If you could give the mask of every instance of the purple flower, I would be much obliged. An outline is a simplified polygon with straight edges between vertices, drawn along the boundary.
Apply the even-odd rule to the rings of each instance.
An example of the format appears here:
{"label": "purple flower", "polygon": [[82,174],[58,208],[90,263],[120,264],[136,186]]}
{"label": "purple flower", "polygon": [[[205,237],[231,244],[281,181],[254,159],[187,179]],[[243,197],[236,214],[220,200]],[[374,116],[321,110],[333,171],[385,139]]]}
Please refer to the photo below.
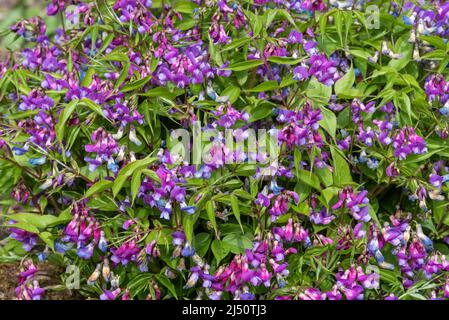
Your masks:
{"label": "purple flower", "polygon": [[100,296],[100,300],[115,300],[119,294],[120,294],[121,290],[120,288],[116,288],[116,289],[112,291],[105,289],[103,289],[103,293]]}
{"label": "purple flower", "polygon": [[299,294],[299,298],[302,300],[324,300],[325,294],[321,293],[322,292],[318,289],[313,288],[309,288],[304,291],[304,293]]}
{"label": "purple flower", "polygon": [[99,128],[93,132],[91,137],[93,144],[89,144],[85,145],[85,151],[89,153],[96,153],[95,159],[90,158],[86,157],[85,159],[89,164],[89,171],[95,171],[98,166],[104,162],[108,162],[108,168],[114,172],[119,171],[112,156],[118,153],[119,149],[117,143],[114,139],[111,134],[107,133],[103,128]]}
{"label": "purple flower", "polygon": [[302,33],[297,30],[291,30],[291,31],[288,37],[288,42],[293,44],[297,43],[301,43],[303,39]]}
{"label": "purple flower", "polygon": [[23,268],[21,268],[21,272],[19,274],[19,286],[15,290],[18,300],[40,300],[45,293],[45,289],[40,288],[39,283],[36,277],[38,270],[31,260],[27,259],[23,264]]}
{"label": "purple flower", "polygon": [[368,208],[369,201],[366,196],[368,192],[366,189],[358,193],[354,193],[351,187],[346,187],[343,191],[339,193],[339,200],[332,207],[333,210],[339,209],[345,205],[351,212],[354,218],[359,221],[367,222],[371,220],[369,213],[369,206]]}
{"label": "purple flower", "polygon": [[427,152],[426,143],[424,139],[415,133],[414,129],[411,127],[405,127],[399,131],[393,139],[394,155],[400,160],[405,160],[409,154],[423,154]]}
{"label": "purple flower", "polygon": [[441,188],[443,181],[443,177],[435,173],[434,173],[430,175],[429,180],[430,184],[437,188]]}
{"label": "purple flower", "polygon": [[114,265],[122,264],[123,266],[127,265],[130,261],[135,261],[140,250],[136,245],[135,241],[131,240],[133,241],[126,242],[122,244],[119,248],[111,248],[111,254],[112,252],[111,261],[113,261]]}
{"label": "purple flower", "polygon": [[364,288],[369,289],[378,289],[379,287],[379,282],[380,278],[379,274],[373,272],[366,276],[362,282]]}
{"label": "purple flower", "polygon": [[395,177],[399,175],[399,171],[393,162],[386,168],[386,173],[388,177]]}
{"label": "purple flower", "polygon": [[172,234],[173,240],[173,245],[178,246],[182,246],[186,238],[186,237],[183,231],[176,231]]}
{"label": "purple flower", "polygon": [[332,60],[328,60],[325,54],[316,54],[312,55],[309,61],[310,65],[309,72],[309,76],[314,76],[322,83],[328,86],[332,85],[340,78],[340,74],[338,72],[336,67],[336,63]]}
{"label": "purple flower", "polygon": [[19,104],[18,109],[21,110],[34,110],[36,109],[48,111],[54,106],[54,102],[51,98],[47,96],[42,92],[36,89],[33,89],[29,94],[28,96],[22,96],[22,103]]}
{"label": "purple flower", "polygon": [[[11,227],[9,230],[11,238],[21,242],[24,250],[28,252],[32,250],[37,244],[37,240],[38,238],[37,234],[32,233],[21,229]],[[11,220],[7,223],[14,226],[15,222]]]}
{"label": "purple flower", "polygon": [[363,300],[364,294],[364,290],[362,286],[358,285],[354,285],[354,286],[347,288],[346,287],[342,289],[343,292],[348,300]]}
{"label": "purple flower", "polygon": [[335,216],[331,214],[328,214],[328,212],[326,208],[324,206],[319,212],[317,211],[313,211],[311,208],[310,216],[310,220],[314,222],[316,224],[321,225],[319,224],[325,225],[329,224],[331,221],[335,219]]}
{"label": "purple flower", "polygon": [[361,239],[365,237],[366,235],[366,231],[362,229],[364,224],[362,223],[364,222],[360,222],[356,224],[356,225],[353,229],[354,237],[357,239]]}
{"label": "purple flower", "polygon": [[195,250],[186,240],[186,242],[183,249],[182,249],[181,253],[183,257],[190,257],[194,255],[195,254]]}

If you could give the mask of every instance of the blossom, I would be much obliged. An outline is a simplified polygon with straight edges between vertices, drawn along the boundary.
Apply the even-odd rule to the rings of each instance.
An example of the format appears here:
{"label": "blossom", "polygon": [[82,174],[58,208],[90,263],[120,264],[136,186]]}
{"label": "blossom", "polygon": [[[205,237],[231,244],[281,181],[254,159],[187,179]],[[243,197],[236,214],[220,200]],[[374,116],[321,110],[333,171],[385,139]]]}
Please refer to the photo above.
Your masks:
{"label": "blossom", "polygon": [[361,221],[367,222],[371,220],[369,213],[369,209],[368,205],[369,201],[366,196],[368,192],[364,190],[358,193],[354,192],[351,187],[346,187],[339,195],[338,201],[332,207],[333,210],[336,210],[344,206],[350,210],[352,215],[356,220]]}
{"label": "blossom", "polygon": [[[84,292],[103,300],[181,296],[186,299],[285,300],[339,300],[423,298],[435,300],[449,298],[449,263],[444,253],[448,240],[445,213],[449,172],[446,146],[449,135],[449,86],[445,61],[437,58],[449,37],[449,4],[442,1],[393,3],[380,9],[381,14],[406,27],[396,34],[383,25],[379,34],[387,34],[376,49],[366,36],[357,12],[363,10],[363,1],[281,0],[229,1],[154,2],[150,0],[113,0],[106,13],[93,2],[74,0],[50,0],[46,6],[48,16],[60,15],[56,28],[47,28],[45,17],[22,18],[5,31],[20,39],[17,48],[5,53],[0,65],[2,113],[0,129],[0,161],[2,204],[9,236],[4,239],[6,251],[22,257],[16,293],[18,299],[43,299],[46,289],[40,286],[39,262],[52,263],[56,254],[59,261],[76,265],[92,290]],[[185,153],[181,155],[172,131],[194,129],[190,139],[182,139]],[[420,296],[403,294],[418,287]],[[395,277],[399,285],[390,286],[387,282]],[[268,130],[270,143],[261,135]]]}
{"label": "blossom", "polygon": [[423,154],[427,152],[426,144],[424,139],[420,136],[415,133],[414,129],[410,127],[407,127],[402,129],[394,136],[393,141],[393,147],[395,148],[394,155],[400,160],[406,159],[408,155],[412,154]]}
{"label": "blossom", "polygon": [[38,280],[35,279],[37,274],[38,270],[31,260],[27,260],[23,263],[23,267],[19,275],[19,286],[15,290],[16,295],[19,300],[40,300],[45,293],[45,289],[41,288],[39,284]]}

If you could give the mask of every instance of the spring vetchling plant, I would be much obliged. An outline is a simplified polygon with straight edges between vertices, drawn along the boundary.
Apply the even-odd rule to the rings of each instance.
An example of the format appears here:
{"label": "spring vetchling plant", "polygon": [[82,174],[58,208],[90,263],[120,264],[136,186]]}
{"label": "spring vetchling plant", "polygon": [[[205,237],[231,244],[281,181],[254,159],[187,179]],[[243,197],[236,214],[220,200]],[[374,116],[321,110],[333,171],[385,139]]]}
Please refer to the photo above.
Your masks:
{"label": "spring vetchling plant", "polygon": [[[449,219],[448,215],[449,149],[448,135],[449,93],[448,71],[449,57],[449,2],[431,1],[211,0],[51,0],[42,16],[18,21],[2,34],[22,44],[5,55],[0,64],[0,182],[3,228],[9,232],[1,250],[2,261],[20,260],[21,266],[16,292],[18,299],[44,299],[46,291],[68,287],[89,298],[113,299],[351,299],[443,299],[449,297]],[[180,128],[193,133],[195,125],[199,129],[188,142],[188,152],[199,134],[214,128],[216,135],[200,137],[201,152],[213,160],[196,163],[174,151],[172,133]],[[40,287],[38,266],[44,263],[68,267],[61,277],[61,287]],[[276,138],[276,158],[268,157],[268,150],[252,150],[263,142],[251,139],[251,131],[264,130]],[[57,21],[58,28],[47,31],[47,20]],[[224,141],[240,143],[241,148],[232,148]],[[69,286],[78,280],[79,288]]]}

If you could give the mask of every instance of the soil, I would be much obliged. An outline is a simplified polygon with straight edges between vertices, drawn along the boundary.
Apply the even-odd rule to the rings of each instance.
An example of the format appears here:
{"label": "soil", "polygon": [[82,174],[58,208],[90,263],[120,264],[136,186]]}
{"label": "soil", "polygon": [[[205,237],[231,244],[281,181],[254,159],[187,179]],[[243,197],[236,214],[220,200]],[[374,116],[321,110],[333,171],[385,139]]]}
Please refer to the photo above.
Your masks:
{"label": "soil", "polygon": [[14,265],[8,264],[0,264],[0,300],[10,300],[14,298],[15,296],[14,290],[17,283],[16,284],[17,278],[16,273]]}

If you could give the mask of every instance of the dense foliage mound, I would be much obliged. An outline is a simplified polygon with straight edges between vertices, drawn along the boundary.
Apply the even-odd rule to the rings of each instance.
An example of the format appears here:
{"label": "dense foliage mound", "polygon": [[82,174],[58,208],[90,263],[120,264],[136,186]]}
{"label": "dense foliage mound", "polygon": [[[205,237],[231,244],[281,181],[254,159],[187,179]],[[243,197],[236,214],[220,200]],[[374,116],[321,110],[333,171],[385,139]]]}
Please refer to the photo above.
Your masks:
{"label": "dense foliage mound", "polygon": [[[383,1],[263,0],[164,0],[51,0],[47,7],[47,15],[15,22],[3,35],[21,43],[21,49],[9,52],[0,64],[0,183],[3,226],[9,234],[0,250],[3,260],[23,261],[16,292],[19,299],[38,299],[57,287],[41,288],[36,261],[68,267],[61,277],[61,286],[78,290],[83,296],[104,299],[436,299],[449,297],[449,247],[448,187],[449,177],[449,84],[447,80],[449,57],[449,4],[442,1],[387,2]],[[188,132],[187,144],[182,144],[179,134]],[[60,26],[47,30],[46,23],[51,20]],[[200,158],[190,155],[199,143]],[[252,134],[266,130],[266,137]]]}

